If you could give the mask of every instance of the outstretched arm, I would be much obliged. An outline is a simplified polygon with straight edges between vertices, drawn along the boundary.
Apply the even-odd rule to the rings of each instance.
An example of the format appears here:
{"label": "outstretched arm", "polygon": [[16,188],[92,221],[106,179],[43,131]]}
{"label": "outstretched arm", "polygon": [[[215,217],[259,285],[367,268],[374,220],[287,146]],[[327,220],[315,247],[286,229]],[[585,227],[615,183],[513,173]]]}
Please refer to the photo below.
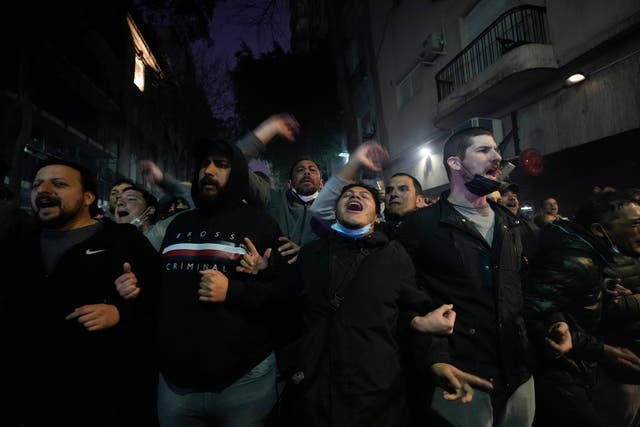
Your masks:
{"label": "outstretched arm", "polygon": [[157,164],[150,160],[141,160],[138,164],[138,168],[148,182],[162,189],[166,193],[174,197],[181,197],[186,200],[192,209],[194,205],[191,195],[191,186],[187,183],[182,182],[177,180],[169,174],[163,172]]}
{"label": "outstretched arm", "polygon": [[[248,162],[258,157],[260,153],[264,152],[268,143],[273,140],[276,136],[280,136],[290,141],[294,140],[299,131],[299,124],[293,116],[287,113],[282,113],[271,116],[260,124],[254,131],[247,134],[236,143]],[[271,187],[269,182],[252,172],[249,172],[249,184],[253,199],[263,207],[267,206],[271,197]]]}

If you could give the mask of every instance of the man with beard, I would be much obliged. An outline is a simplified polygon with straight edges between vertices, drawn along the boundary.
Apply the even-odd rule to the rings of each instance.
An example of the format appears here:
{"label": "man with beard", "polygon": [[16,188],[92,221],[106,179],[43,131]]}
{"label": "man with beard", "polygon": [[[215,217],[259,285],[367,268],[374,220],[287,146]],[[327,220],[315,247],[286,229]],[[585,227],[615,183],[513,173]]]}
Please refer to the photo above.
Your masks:
{"label": "man with beard", "polygon": [[501,156],[491,131],[476,127],[468,127],[453,133],[444,144],[443,161],[450,183],[450,189],[432,206],[416,211],[405,219],[396,236],[405,246],[415,264],[417,284],[426,290],[436,305],[446,302],[457,308],[456,327],[452,335],[445,337],[434,337],[429,353],[431,371],[437,363],[455,367],[491,381],[494,390],[491,394],[478,390],[470,404],[460,406],[445,400],[442,387],[436,387],[431,398],[431,410],[451,424],[461,426],[530,426],[535,410],[533,381],[527,364],[528,344],[523,315],[523,302],[520,275],[522,252],[516,219],[503,207],[488,200],[486,196],[499,188],[498,176]]}
{"label": "man with beard", "polygon": [[[264,205],[268,213],[276,219],[283,233],[279,239],[281,243],[277,251],[288,258],[292,264],[296,259],[301,246],[318,238],[319,229],[309,211],[324,184],[318,164],[309,157],[301,157],[294,162],[289,172],[289,179],[286,189],[271,189],[270,183],[252,172],[250,179],[251,189],[256,199]],[[281,136],[290,141],[294,139],[299,130],[299,125],[293,116],[284,113],[271,116],[250,133],[238,142],[238,146],[248,161],[255,158],[266,149],[266,145],[276,136]]]}
{"label": "man with beard", "polygon": [[269,248],[276,248],[281,234],[277,222],[260,209],[245,202],[250,197],[247,163],[238,148],[223,141],[200,140],[194,158],[196,166],[190,191],[196,208],[175,216],[168,227],[160,250],[162,258],[162,275],[158,325],[158,345],[160,374],[158,392],[159,419],[162,426],[185,426],[197,424],[203,426],[262,426],[276,400],[276,368],[272,323],[275,298],[271,279],[284,259],[277,254],[271,257],[271,270],[259,275],[242,274],[240,263],[248,252],[264,253]]}
{"label": "man with beard", "polygon": [[[94,220],[97,205],[95,176],[80,165],[62,160],[50,160],[39,167],[32,183],[31,206],[40,226],[22,234],[13,244],[11,253],[3,254],[3,260],[20,276],[19,280],[11,281],[9,309],[17,326],[14,345],[7,348],[16,349],[17,383],[9,394],[18,397],[19,418],[23,426],[59,425],[72,426],[126,426],[145,425],[152,421],[152,409],[147,379],[139,369],[139,363],[149,363],[132,343],[139,324],[148,313],[144,304],[158,280],[159,257],[153,247],[133,226]],[[118,295],[117,286],[125,286],[139,293],[140,297],[135,303],[126,301]],[[34,397],[38,407],[34,411]]]}

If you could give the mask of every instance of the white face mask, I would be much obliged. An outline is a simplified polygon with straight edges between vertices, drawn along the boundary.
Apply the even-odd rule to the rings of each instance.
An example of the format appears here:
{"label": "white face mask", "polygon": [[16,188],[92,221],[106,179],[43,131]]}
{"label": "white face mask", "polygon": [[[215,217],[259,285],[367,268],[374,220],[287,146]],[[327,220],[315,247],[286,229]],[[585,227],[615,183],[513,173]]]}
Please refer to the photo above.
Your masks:
{"label": "white face mask", "polygon": [[146,221],[150,215],[151,213],[151,208],[147,207],[141,214],[132,220],[131,219],[130,224],[134,225],[136,228],[140,228]]}
{"label": "white face mask", "polygon": [[319,192],[317,191],[314,193],[310,195],[302,195],[297,192],[294,188],[291,188],[291,191],[299,198],[304,202],[306,203],[318,197]]}

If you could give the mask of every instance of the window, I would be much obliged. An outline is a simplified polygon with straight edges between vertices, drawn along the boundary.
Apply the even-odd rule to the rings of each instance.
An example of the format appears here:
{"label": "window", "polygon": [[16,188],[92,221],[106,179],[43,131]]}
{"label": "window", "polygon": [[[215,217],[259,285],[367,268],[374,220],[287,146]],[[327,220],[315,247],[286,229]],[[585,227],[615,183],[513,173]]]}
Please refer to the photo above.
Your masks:
{"label": "window", "polygon": [[145,78],[144,74],[145,72],[145,67],[144,63],[140,57],[136,54],[135,60],[134,83],[138,88],[142,92],[144,92],[144,88]]}

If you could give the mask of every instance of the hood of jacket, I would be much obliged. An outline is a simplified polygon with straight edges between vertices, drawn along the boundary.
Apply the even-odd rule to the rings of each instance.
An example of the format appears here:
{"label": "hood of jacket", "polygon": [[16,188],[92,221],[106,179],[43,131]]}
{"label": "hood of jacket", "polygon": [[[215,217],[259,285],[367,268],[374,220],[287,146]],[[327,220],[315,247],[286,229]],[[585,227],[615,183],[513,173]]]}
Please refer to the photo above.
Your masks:
{"label": "hood of jacket", "polygon": [[[220,140],[200,139],[196,144],[196,148],[194,153],[195,167],[192,180],[191,195],[196,208],[208,210],[228,206],[232,206],[245,202],[251,202],[250,197],[247,162],[244,156],[237,146]],[[203,162],[206,156],[211,154],[221,154],[230,159],[231,163],[231,169],[229,177],[225,186],[220,193],[212,203],[204,203],[200,193],[199,173]]]}

